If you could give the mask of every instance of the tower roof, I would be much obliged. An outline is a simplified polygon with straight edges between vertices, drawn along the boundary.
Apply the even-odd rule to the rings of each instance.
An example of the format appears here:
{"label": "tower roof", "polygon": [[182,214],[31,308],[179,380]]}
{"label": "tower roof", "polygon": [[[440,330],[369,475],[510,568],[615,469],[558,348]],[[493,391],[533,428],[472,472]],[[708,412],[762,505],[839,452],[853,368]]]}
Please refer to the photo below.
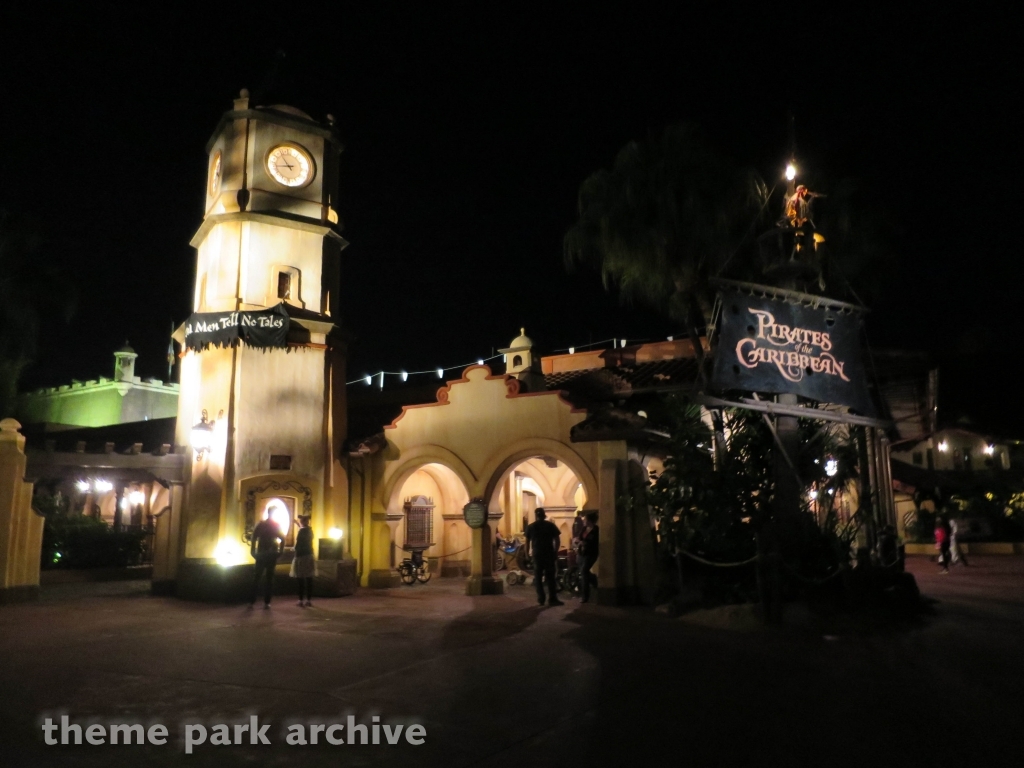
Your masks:
{"label": "tower roof", "polygon": [[513,351],[528,350],[532,349],[533,343],[529,337],[525,335],[525,328],[521,328],[519,336],[512,340],[508,349],[498,350],[503,353],[507,353]]}
{"label": "tower roof", "polygon": [[118,350],[117,350],[115,354],[137,354],[134,349],[130,346],[128,341],[126,339],[124,346]]}

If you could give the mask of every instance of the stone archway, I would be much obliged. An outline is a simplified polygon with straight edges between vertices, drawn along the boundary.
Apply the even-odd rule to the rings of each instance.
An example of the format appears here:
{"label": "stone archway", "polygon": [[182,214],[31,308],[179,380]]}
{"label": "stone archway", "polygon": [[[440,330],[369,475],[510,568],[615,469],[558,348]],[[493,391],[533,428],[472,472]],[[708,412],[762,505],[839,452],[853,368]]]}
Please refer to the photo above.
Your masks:
{"label": "stone archway", "polygon": [[535,509],[544,506],[547,516],[560,530],[564,545],[570,541],[574,518],[588,499],[581,490],[583,483],[572,468],[564,462],[547,454],[540,454],[519,459],[506,468],[501,474],[488,504],[496,523],[498,532],[507,538],[523,532],[528,524],[535,519]]}
{"label": "stone archway", "polygon": [[[441,575],[467,575],[469,570],[470,531],[463,520],[462,509],[470,499],[470,492],[464,479],[467,469],[462,465],[463,472],[456,471],[450,464],[458,468],[461,463],[440,451],[434,450],[420,455],[406,462],[394,472],[385,487],[385,519],[389,541],[388,568],[392,568],[406,555],[404,551],[406,527],[406,502],[414,497],[425,499],[433,506],[431,521],[433,545],[422,553],[431,563],[433,570]],[[439,455],[444,461],[429,461]]]}
{"label": "stone archway", "polygon": [[503,512],[496,491],[512,469],[527,460],[546,457],[564,464],[575,476],[578,482],[582,484],[587,500],[593,503],[598,499],[598,484],[596,475],[581,456],[569,446],[559,441],[541,438],[531,438],[509,446],[508,452],[501,458],[492,462],[484,476],[488,478],[484,497],[488,503],[491,516],[500,516]]}

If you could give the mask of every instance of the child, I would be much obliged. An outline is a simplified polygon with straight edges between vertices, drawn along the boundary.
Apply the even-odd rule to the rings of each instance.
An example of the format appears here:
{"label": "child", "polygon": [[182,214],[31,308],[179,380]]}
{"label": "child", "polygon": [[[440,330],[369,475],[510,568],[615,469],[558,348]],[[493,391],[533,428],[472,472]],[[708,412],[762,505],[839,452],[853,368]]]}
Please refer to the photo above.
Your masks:
{"label": "child", "polygon": [[934,532],[936,549],[939,550],[939,559],[940,573],[949,574],[950,545],[949,536],[944,519],[939,516],[936,520]]}

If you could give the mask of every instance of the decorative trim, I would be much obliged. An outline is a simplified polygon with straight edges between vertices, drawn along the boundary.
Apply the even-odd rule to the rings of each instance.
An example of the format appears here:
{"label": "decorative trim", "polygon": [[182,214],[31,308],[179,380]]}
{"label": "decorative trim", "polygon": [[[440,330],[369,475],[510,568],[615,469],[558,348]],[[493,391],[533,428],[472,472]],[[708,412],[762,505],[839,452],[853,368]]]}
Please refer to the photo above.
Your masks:
{"label": "decorative trim", "polygon": [[312,515],[312,490],[297,481],[292,480],[281,482],[277,480],[270,480],[262,485],[249,488],[246,494],[245,509],[245,531],[243,535],[243,540],[248,543],[252,541],[252,535],[255,525],[255,511],[257,495],[267,490],[275,491],[290,490],[298,491],[303,494],[302,510],[304,515]]}
{"label": "decorative trim", "polygon": [[778,299],[791,304],[796,304],[810,307],[831,309],[840,313],[865,313],[871,311],[866,307],[844,302],[827,297],[753,283],[716,278],[712,278],[710,282],[717,287],[764,298]]}
{"label": "decorative trim", "polygon": [[570,413],[577,414],[583,414],[587,413],[586,409],[576,408],[566,397],[565,390],[548,390],[541,392],[520,392],[520,381],[512,374],[493,374],[489,366],[474,364],[464,369],[462,377],[448,382],[437,391],[435,403],[423,403],[403,406],[400,414],[388,425],[383,429],[393,429],[409,410],[449,404],[450,389],[457,384],[469,383],[468,372],[476,368],[483,368],[488,372],[485,381],[498,380],[504,380],[507,392],[506,397],[511,398],[555,395],[570,409]]}

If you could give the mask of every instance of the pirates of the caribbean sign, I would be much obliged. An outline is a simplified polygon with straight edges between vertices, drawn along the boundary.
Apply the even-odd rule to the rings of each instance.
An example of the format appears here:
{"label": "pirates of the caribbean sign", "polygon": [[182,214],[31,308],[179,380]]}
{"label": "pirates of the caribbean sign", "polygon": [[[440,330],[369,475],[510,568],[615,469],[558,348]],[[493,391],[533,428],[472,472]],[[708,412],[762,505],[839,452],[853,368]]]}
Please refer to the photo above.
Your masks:
{"label": "pirates of the caribbean sign", "polygon": [[796,394],[821,402],[846,405],[868,416],[874,412],[865,381],[861,350],[861,316],[858,312],[838,311],[832,308],[726,292],[722,297],[722,313],[711,383],[717,389]]}
{"label": "pirates of the caribbean sign", "polygon": [[286,348],[289,325],[289,317],[282,303],[268,310],[212,313],[194,313],[185,324],[185,348],[193,350],[202,350],[209,346],[234,346],[240,341],[251,347],[270,348]]}

